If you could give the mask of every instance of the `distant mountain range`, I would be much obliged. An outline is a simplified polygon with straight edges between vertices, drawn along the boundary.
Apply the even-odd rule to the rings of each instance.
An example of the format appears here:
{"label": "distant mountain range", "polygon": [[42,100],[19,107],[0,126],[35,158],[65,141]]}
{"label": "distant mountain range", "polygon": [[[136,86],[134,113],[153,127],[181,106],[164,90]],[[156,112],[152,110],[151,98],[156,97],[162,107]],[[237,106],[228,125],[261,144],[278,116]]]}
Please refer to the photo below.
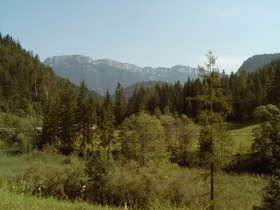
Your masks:
{"label": "distant mountain range", "polygon": [[259,68],[266,64],[268,64],[274,59],[280,58],[280,53],[276,53],[274,54],[267,54],[255,55],[249,58],[245,61],[243,63],[239,69],[238,69],[237,73],[242,73],[240,72],[244,70],[248,72],[253,72]]}
{"label": "distant mountain range", "polygon": [[108,89],[112,95],[117,87],[117,83],[120,82],[123,87],[126,87],[136,83],[148,81],[160,81],[172,83],[179,81],[183,83],[189,79],[187,78],[193,79],[197,78],[199,73],[198,69],[187,66],[179,65],[169,68],[160,67],[156,68],[148,67],[143,68],[132,64],[122,63],[107,59],[94,60],[88,56],[78,55],[67,55],[63,56],[56,56],[45,59],[44,64],[53,68],[57,75],[67,79],[79,85],[83,78],[89,89],[93,90],[103,95],[104,95]]}

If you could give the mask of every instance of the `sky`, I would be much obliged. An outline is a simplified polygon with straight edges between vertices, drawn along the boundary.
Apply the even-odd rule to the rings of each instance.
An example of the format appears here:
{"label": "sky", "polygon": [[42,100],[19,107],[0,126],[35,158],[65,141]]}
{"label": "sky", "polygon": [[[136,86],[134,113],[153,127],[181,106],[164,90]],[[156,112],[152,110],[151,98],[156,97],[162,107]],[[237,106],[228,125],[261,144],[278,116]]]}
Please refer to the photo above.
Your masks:
{"label": "sky", "polygon": [[171,67],[177,65],[184,65],[194,67],[205,66],[207,52],[211,50],[217,58],[217,66],[228,73],[237,71],[246,59],[257,54],[280,53],[280,29],[279,25],[280,17],[280,0],[166,0],[0,0],[0,31],[2,36],[8,34],[20,42],[23,48],[39,55],[41,61],[51,56],[79,54],[89,56],[95,60],[107,58],[121,62],[131,63],[141,67]]}

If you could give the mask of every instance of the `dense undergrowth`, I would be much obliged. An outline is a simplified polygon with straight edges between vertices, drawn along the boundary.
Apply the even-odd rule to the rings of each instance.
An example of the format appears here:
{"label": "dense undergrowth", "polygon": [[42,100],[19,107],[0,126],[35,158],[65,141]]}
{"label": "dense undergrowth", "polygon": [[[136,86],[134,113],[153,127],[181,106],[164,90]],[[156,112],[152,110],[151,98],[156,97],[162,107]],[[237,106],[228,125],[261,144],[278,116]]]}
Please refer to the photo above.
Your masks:
{"label": "dense undergrowth", "polygon": [[[15,205],[20,205],[22,209],[27,209],[28,203],[35,203],[34,209],[38,209],[44,207],[44,209],[51,209],[53,205],[58,209],[68,208],[69,202],[58,202],[57,200],[71,201],[75,203],[69,209],[74,208],[90,209],[92,206],[83,202],[87,202],[96,205],[113,206],[150,209],[168,209],[172,208],[185,209],[205,209],[209,204],[209,186],[208,171],[201,169],[195,169],[181,168],[173,164],[169,164],[162,166],[156,166],[152,161],[148,166],[140,167],[135,161],[131,161],[124,163],[120,161],[113,161],[112,157],[106,153],[98,153],[103,158],[86,160],[73,156],[70,157],[54,154],[49,151],[40,152],[36,151],[28,155],[8,155],[3,150],[1,156],[0,183],[1,189],[0,193],[1,205],[1,209],[16,209]],[[255,205],[259,205],[261,201],[262,189],[266,186],[267,182],[265,178],[259,175],[239,174],[226,174],[221,172],[216,175],[216,198],[215,209],[250,209]],[[18,197],[18,194],[25,195],[24,197]],[[90,170],[96,173],[86,173]],[[35,196],[41,198],[35,200]],[[18,200],[13,203],[13,199]],[[83,201],[78,204],[77,201]]]}

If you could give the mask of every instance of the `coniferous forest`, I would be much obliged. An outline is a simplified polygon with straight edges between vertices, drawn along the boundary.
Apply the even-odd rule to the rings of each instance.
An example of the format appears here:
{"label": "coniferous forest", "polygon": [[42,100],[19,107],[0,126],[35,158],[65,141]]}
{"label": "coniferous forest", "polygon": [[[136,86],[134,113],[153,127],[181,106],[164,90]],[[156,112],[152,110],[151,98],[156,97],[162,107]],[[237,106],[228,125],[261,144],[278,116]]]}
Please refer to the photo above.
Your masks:
{"label": "coniferous forest", "polygon": [[[116,88],[114,98],[108,91],[104,97],[88,89],[83,80],[78,87],[68,80],[58,77],[51,68],[41,63],[38,55],[22,48],[20,43],[8,35],[4,36],[0,35],[0,147],[3,159],[10,157],[28,160],[30,163],[14,172],[0,170],[0,187],[13,192],[34,195],[40,197],[52,197],[60,200],[83,201],[95,204],[136,209],[162,209],[166,208],[201,209],[280,209],[280,82],[280,59],[275,59],[251,73],[244,71],[228,75],[216,68],[216,58],[210,50],[206,55],[208,62],[205,67],[199,67],[201,73],[199,78],[189,80],[183,84],[179,82],[172,84],[162,82],[152,87],[136,86],[130,99],[125,97],[124,88],[120,83]],[[253,128],[249,132],[251,140],[245,140],[237,149],[231,130],[248,124]],[[246,197],[241,191],[255,185],[260,187]],[[245,199],[242,206],[240,199]],[[238,186],[243,183],[249,186]]]}

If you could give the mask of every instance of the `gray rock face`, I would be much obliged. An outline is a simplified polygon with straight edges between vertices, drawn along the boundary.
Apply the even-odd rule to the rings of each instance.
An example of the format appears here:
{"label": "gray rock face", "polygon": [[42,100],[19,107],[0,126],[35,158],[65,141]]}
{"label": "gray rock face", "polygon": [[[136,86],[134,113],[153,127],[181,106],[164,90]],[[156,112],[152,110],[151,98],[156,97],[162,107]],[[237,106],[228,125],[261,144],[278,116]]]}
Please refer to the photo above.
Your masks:
{"label": "gray rock face", "polygon": [[189,78],[194,79],[198,77],[198,69],[189,67],[190,66],[177,65],[171,68],[160,67],[156,68],[148,67],[143,68],[129,63],[122,63],[108,59],[102,59],[94,61],[93,59],[88,56],[78,55],[65,55],[61,56],[55,56],[45,59],[44,64],[50,66],[60,76],[66,78],[79,85],[82,80],[84,80],[89,89],[94,90],[104,95],[108,89],[112,95],[119,81],[124,88],[135,83],[146,81],[162,81],[172,83],[179,81],[183,84]]}

